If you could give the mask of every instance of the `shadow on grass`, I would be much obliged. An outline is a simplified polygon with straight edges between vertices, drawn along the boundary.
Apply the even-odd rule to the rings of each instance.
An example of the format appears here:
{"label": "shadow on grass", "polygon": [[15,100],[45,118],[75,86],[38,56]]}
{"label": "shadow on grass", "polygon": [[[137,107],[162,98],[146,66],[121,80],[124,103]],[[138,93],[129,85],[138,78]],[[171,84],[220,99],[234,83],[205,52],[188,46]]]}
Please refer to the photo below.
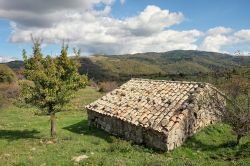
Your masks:
{"label": "shadow on grass", "polygon": [[229,141],[218,145],[210,144],[206,144],[194,137],[192,137],[187,140],[187,142],[182,146],[185,147],[186,147],[195,151],[202,151],[207,152],[210,154],[210,158],[213,159],[217,160],[218,159],[231,161],[232,160],[237,160],[241,158],[249,158],[250,156],[250,142],[245,143],[245,144],[238,145],[237,146],[236,141]]}
{"label": "shadow on grass", "polygon": [[207,151],[212,151],[223,148],[227,148],[232,147],[230,148],[236,147],[236,142],[234,141],[229,141],[225,143],[217,145],[211,144],[206,144],[202,142],[202,141],[195,138],[196,137],[193,137],[189,138],[184,146],[185,147],[187,147],[194,150]]}
{"label": "shadow on grass", "polygon": [[105,140],[109,143],[112,143],[113,141],[113,140],[110,135],[106,132],[100,129],[96,128],[89,128],[88,126],[88,122],[87,120],[83,120],[79,122],[63,128],[64,129],[74,133],[87,135],[91,135],[101,138]]}
{"label": "shadow on grass", "polygon": [[40,138],[35,135],[41,132],[38,131],[36,130],[0,130],[0,139],[6,139],[10,141],[21,139],[26,139],[30,138],[37,139]]}
{"label": "shadow on grass", "polygon": [[236,152],[235,156],[238,157],[250,158],[250,142],[248,142],[242,145],[240,145],[240,147],[238,151]]}

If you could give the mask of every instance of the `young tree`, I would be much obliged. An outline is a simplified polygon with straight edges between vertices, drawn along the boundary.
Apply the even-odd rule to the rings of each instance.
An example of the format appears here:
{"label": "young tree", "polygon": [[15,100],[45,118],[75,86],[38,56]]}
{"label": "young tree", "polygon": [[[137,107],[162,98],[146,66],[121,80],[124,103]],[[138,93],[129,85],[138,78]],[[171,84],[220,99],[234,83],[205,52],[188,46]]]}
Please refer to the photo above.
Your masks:
{"label": "young tree", "polygon": [[[237,142],[236,140],[237,146],[240,142],[240,139],[244,136],[250,134],[250,85],[247,80],[246,82],[241,81],[232,81],[226,86],[225,90],[227,93],[227,95],[221,93],[217,91],[218,94],[214,94],[213,97],[215,105],[216,105],[221,112],[222,114],[222,119],[224,123],[229,124],[232,128],[233,132],[237,135]],[[219,101],[218,103],[218,96],[222,96],[226,101],[228,106],[224,107]]]}
{"label": "young tree", "polygon": [[86,86],[87,81],[87,77],[79,75],[78,70],[79,66],[80,66],[79,62],[80,50],[75,50],[74,48],[75,58],[73,59],[68,57],[68,47],[64,45],[62,47],[60,56],[56,58],[52,58],[49,56],[43,57],[41,50],[41,40],[37,39],[33,39],[33,55],[29,58],[27,57],[25,49],[23,51],[24,67],[24,74],[29,83],[22,84],[22,92],[25,102],[33,105],[39,108],[44,111],[50,115],[51,127],[50,133],[52,138],[56,136],[56,119],[55,115],[56,113],[64,110],[64,107],[69,101],[77,90]]}

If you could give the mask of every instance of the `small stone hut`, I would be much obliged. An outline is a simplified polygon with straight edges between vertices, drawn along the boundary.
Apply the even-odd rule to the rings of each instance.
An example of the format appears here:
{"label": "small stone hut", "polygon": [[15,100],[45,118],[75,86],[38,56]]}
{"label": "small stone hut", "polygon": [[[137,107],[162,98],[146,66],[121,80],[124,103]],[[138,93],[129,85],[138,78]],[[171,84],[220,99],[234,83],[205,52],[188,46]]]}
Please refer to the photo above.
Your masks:
{"label": "small stone hut", "polygon": [[[86,106],[88,115],[88,122],[89,126],[100,128],[112,134],[132,141],[139,144],[144,144],[145,146],[161,150],[171,150],[180,145],[190,136],[197,132],[200,129],[210,124],[212,124],[220,120],[220,113],[210,96],[218,90],[211,85],[207,83],[176,81],[153,80],[143,79],[131,79],[131,80],[92,103]],[[225,103],[222,99],[221,102]]]}

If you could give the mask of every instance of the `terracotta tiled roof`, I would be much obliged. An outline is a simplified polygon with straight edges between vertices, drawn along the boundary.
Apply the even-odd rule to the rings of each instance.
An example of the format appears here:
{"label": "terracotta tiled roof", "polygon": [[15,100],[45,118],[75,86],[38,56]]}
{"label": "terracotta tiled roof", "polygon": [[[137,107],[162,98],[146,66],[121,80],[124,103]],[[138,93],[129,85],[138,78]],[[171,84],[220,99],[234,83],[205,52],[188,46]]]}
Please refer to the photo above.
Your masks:
{"label": "terracotta tiled roof", "polygon": [[182,110],[184,110],[191,104],[194,97],[206,86],[209,84],[194,82],[170,81],[157,80],[139,79],[131,79],[131,80],[109,93],[92,103],[86,106],[87,109],[93,111],[109,116],[115,117],[133,124],[136,125],[140,125],[147,128],[151,128],[160,132],[165,131],[169,131],[173,125],[179,121],[183,117]]}

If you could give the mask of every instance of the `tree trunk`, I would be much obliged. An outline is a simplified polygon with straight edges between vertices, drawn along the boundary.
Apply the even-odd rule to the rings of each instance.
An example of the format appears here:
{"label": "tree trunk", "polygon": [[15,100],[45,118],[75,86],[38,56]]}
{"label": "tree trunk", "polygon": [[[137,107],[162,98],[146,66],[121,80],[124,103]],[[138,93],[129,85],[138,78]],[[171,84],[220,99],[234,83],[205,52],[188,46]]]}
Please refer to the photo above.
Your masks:
{"label": "tree trunk", "polygon": [[237,143],[236,141],[237,145],[239,145],[241,137],[243,137],[241,135],[237,135]]}
{"label": "tree trunk", "polygon": [[56,134],[56,120],[55,113],[51,113],[50,115],[51,127],[50,133],[52,138],[55,138]]}

